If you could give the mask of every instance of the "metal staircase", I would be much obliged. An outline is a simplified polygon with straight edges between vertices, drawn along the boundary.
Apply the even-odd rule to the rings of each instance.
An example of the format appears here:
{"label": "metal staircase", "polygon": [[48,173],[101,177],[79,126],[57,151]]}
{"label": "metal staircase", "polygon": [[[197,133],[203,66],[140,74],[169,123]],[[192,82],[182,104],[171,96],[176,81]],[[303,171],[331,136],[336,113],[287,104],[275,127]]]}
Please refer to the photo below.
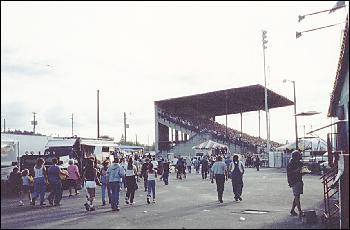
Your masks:
{"label": "metal staircase", "polygon": [[337,182],[333,182],[337,175],[338,170],[337,166],[333,166],[328,172],[321,176],[321,182],[323,183],[324,193],[324,206],[325,208],[323,216],[323,220],[324,220],[327,227],[329,229],[339,228],[340,211],[339,204],[339,181]]}

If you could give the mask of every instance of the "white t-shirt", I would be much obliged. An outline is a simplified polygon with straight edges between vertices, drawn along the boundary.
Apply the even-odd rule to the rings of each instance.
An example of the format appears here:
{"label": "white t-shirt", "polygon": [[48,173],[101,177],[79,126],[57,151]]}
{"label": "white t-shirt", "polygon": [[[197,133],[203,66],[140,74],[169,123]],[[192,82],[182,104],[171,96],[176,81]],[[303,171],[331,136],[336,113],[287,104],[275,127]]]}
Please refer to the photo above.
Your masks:
{"label": "white t-shirt", "polygon": [[148,173],[148,179],[146,180],[155,180],[155,173]]}
{"label": "white t-shirt", "polygon": [[155,161],[151,161],[151,162],[153,165],[153,169],[156,169],[158,166],[158,162],[154,160]]}
{"label": "white t-shirt", "polygon": [[138,170],[137,169],[135,165],[133,165],[133,169],[131,169],[131,170],[126,168],[126,171],[125,176],[134,176],[135,175],[134,171]]}

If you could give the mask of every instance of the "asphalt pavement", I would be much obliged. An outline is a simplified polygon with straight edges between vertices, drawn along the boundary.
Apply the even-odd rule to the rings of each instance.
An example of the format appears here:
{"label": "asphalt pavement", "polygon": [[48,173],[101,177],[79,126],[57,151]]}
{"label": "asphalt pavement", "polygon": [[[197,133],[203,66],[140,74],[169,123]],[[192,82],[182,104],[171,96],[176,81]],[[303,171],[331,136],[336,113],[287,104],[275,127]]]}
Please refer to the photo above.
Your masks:
{"label": "asphalt pavement", "polygon": [[30,206],[27,199],[24,206],[18,206],[18,202],[12,198],[1,198],[1,228],[37,228],[50,229],[63,228],[67,229],[84,228],[171,228],[184,229],[189,228],[234,229],[251,228],[260,229],[320,229],[324,228],[320,217],[323,211],[323,187],[318,175],[304,175],[304,193],[301,197],[302,210],[315,210],[319,221],[315,224],[307,224],[294,217],[289,215],[293,196],[292,192],[287,183],[285,169],[261,168],[259,172],[252,168],[247,168],[244,176],[243,201],[234,202],[232,188],[230,180],[225,183],[224,201],[221,205],[217,200],[216,185],[210,183],[209,179],[203,181],[200,174],[188,174],[186,179],[177,181],[175,173],[171,173],[169,179],[169,185],[165,185],[157,177],[156,186],[156,203],[146,204],[146,193],[143,188],[143,182],[138,182],[139,188],[134,196],[136,204],[132,206],[125,204],[125,190],[120,193],[120,212],[113,212],[109,206],[102,206],[100,186],[97,188],[96,207],[96,211],[86,211],[83,205],[86,199],[84,190],[77,196],[69,197],[66,189],[59,207],[51,207]]}

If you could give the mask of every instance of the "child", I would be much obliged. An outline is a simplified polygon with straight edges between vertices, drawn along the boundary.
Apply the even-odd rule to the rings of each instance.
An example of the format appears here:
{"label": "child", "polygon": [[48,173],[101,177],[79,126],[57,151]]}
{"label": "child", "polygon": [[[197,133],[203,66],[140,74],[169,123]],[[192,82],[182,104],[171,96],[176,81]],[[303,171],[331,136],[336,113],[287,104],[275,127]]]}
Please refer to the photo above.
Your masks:
{"label": "child", "polygon": [[16,197],[19,197],[19,206],[23,206],[24,204],[22,200],[21,199],[22,183],[22,179],[21,174],[18,167],[14,167],[12,172],[10,174],[9,178],[9,182],[13,192],[15,193]]}
{"label": "child", "polygon": [[28,193],[28,197],[30,202],[32,201],[30,189],[30,184],[29,171],[28,169],[24,169],[22,172],[22,183],[23,181],[22,186],[23,184],[22,189],[23,193],[21,191],[21,195],[20,193],[21,197],[21,201],[22,200],[23,194],[24,193]]}
{"label": "child", "polygon": [[149,163],[147,173],[148,175],[147,180],[148,184],[147,186],[148,190],[147,199],[147,203],[150,204],[151,192],[152,190],[153,199],[153,203],[155,203],[155,170],[152,163]]}

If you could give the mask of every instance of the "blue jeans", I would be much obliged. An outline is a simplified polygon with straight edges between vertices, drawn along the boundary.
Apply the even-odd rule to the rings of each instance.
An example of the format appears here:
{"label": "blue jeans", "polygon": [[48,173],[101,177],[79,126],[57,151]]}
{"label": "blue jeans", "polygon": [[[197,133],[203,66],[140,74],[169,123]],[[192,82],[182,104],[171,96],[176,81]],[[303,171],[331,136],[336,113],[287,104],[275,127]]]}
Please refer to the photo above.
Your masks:
{"label": "blue jeans", "polygon": [[34,178],[34,192],[32,196],[32,200],[33,198],[34,200],[40,196],[40,202],[43,203],[45,198],[46,187],[45,178],[43,177],[37,177],[39,178]]}
{"label": "blue jeans", "polygon": [[111,195],[111,208],[113,209],[118,207],[119,205],[119,194],[120,192],[121,182],[113,181],[115,182],[110,182],[109,185],[110,183]]}
{"label": "blue jeans", "polygon": [[102,193],[102,202],[105,203],[106,188],[107,190],[107,191],[109,202],[111,201],[110,196],[111,196],[111,192],[109,186],[108,187],[106,183],[102,183],[101,189]]}
{"label": "blue jeans", "polygon": [[63,190],[62,185],[60,181],[56,182],[50,182],[51,190],[51,192],[48,197],[49,202],[50,200],[54,200],[55,204],[59,204],[62,198],[62,196]]}
{"label": "blue jeans", "polygon": [[148,180],[148,184],[147,188],[148,186],[148,191],[147,196],[149,197],[151,196],[151,192],[152,190],[153,199],[155,199],[155,180]]}

